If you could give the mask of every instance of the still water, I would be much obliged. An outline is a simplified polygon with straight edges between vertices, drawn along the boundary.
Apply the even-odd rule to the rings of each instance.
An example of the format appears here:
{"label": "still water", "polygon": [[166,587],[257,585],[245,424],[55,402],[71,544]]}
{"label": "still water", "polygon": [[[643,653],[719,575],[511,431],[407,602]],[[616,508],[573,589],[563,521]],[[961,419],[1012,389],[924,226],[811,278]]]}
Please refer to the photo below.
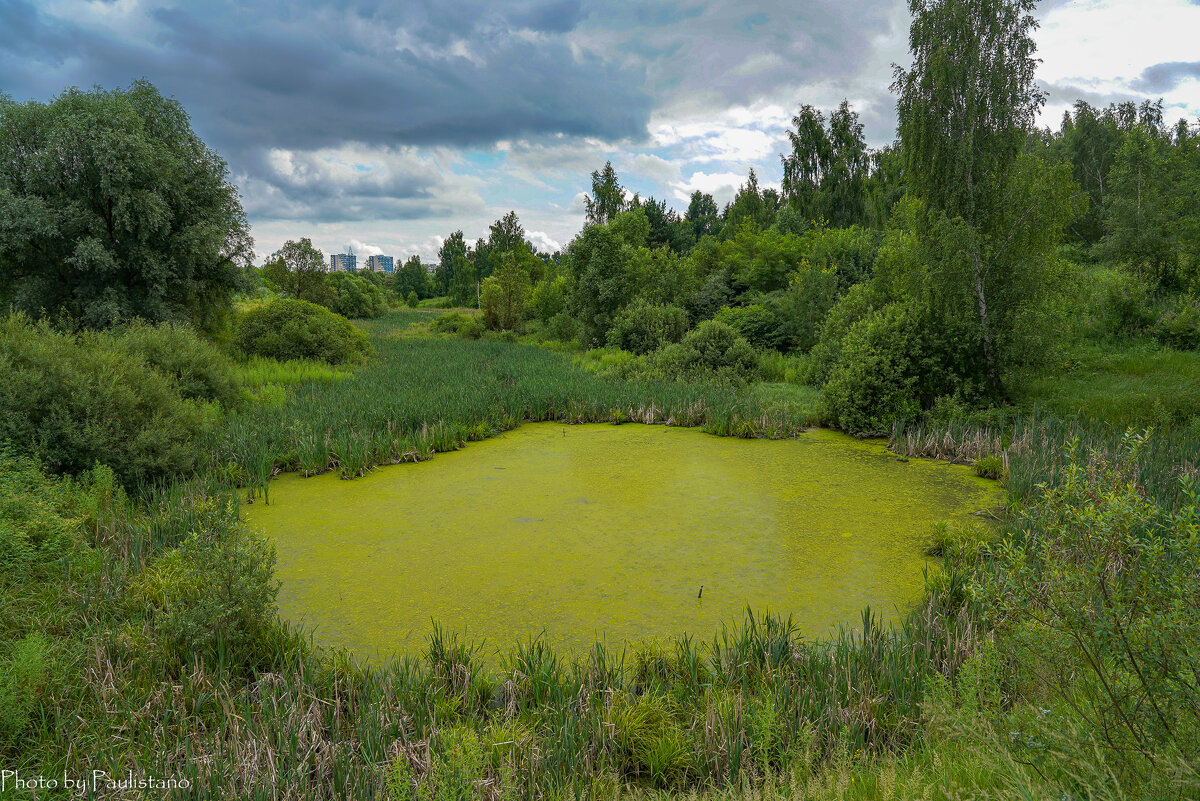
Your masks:
{"label": "still water", "polygon": [[310,478],[289,474],[272,483],[270,503],[245,506],[242,515],[276,542],[283,616],[314,630],[319,642],[344,647],[373,659],[421,651],[432,622],[506,652],[514,641],[542,635],[562,651],[581,650],[600,638],[611,645],[689,632],[704,639],[751,608],[790,616],[807,636],[820,636],[839,624],[855,625],[865,605],[893,618],[922,594],[923,549],[933,524],[1003,502],[997,483],[977,478],[965,467],[924,460],[900,461],[880,444],[820,430],[789,440],[745,440],[710,436],[697,430],[628,424],[567,426],[541,422],[421,463],[386,467],[353,482],[328,474]]}

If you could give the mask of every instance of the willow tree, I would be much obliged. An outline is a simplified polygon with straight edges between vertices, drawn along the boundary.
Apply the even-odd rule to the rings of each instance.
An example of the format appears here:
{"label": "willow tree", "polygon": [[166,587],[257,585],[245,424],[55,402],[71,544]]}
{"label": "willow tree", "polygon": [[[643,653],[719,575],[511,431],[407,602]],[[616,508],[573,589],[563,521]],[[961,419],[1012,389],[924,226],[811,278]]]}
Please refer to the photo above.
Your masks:
{"label": "willow tree", "polygon": [[251,265],[252,241],[236,187],[229,181],[226,163],[197,136],[182,105],[163,96],[147,81],[136,81],[127,89],[67,90],[49,102],[18,103],[0,93],[0,305],[92,328],[102,328],[140,318],[151,321],[186,320],[205,327],[217,327],[231,308],[231,296],[245,285],[245,269]]}
{"label": "willow tree", "polygon": [[896,68],[892,90],[898,93],[899,131],[909,190],[922,200],[931,220],[951,221],[959,231],[956,254],[968,260],[979,343],[992,393],[1003,396],[991,295],[1020,278],[1013,266],[1037,260],[1038,254],[1002,252],[1014,237],[1004,228],[1028,223],[1029,214],[1012,214],[1009,183],[1044,97],[1034,82],[1036,47],[1031,35],[1038,24],[1032,15],[1037,0],[908,0],[913,19],[910,30],[911,69]]}

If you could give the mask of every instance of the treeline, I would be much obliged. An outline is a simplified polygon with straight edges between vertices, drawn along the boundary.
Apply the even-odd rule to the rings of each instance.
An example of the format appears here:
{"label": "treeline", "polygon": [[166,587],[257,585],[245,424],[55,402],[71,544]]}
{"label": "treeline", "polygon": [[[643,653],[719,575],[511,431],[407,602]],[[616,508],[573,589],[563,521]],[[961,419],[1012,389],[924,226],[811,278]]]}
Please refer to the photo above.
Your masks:
{"label": "treeline", "polygon": [[[794,116],[781,191],[761,188],[753,170],[732,201],[720,210],[711,196],[696,191],[682,216],[656,198],[628,195],[610,162],[593,174],[584,229],[560,254],[536,256],[513,212],[492,226],[492,236],[468,248],[459,231],[445,241],[432,281],[458,305],[480,306],[487,327],[595,348],[618,348],[641,357],[631,369],[666,376],[702,375],[737,362],[742,379],[759,373],[824,387],[824,418],[852,432],[883,432],[896,420],[913,420],[940,404],[983,406],[1007,402],[1018,374],[1051,363],[1084,332],[1103,337],[1155,336],[1167,346],[1200,347],[1200,130],[1184,121],[1165,126],[1160,103],[1114,105],[1102,111],[1078,102],[1057,132],[1034,128],[1033,117],[1043,101],[1028,73],[1018,71],[976,106],[954,111],[947,91],[916,71],[897,75],[901,124],[898,142],[877,151],[866,146],[858,116],[845,101],[827,116],[807,104]],[[704,360],[678,346],[700,326],[722,351]],[[965,53],[955,55],[964,71],[984,72],[984,63]],[[732,355],[746,345],[760,352],[758,363]],[[943,47],[931,39],[919,48]]]}

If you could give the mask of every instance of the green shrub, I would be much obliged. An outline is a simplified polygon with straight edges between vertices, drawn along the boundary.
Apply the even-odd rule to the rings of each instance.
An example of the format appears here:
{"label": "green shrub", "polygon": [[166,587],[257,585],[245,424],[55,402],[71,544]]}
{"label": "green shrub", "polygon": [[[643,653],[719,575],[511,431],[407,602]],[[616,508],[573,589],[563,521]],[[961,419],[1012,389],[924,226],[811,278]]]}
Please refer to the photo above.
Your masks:
{"label": "green shrub", "polygon": [[530,310],[537,319],[544,323],[548,323],[553,318],[566,310],[567,285],[565,277],[560,275],[553,278],[548,278],[537,283],[530,294],[529,303]]}
{"label": "green shrub", "polygon": [[198,502],[191,514],[200,521],[178,548],[170,549],[134,579],[127,599],[132,613],[147,612],[161,655],[169,666],[177,668],[197,661],[242,669],[256,665],[269,631],[275,623],[277,584],[274,579],[275,555],[272,544],[239,522],[236,508],[232,502],[209,498]]}
{"label": "green shrub", "polygon": [[50,644],[48,638],[40,632],[34,632],[19,640],[7,658],[0,658],[0,742],[14,740],[27,725],[37,699],[48,677],[50,665]]}
{"label": "green shrub", "polygon": [[80,541],[79,522],[73,515],[64,487],[43,475],[31,458],[0,454],[0,585],[42,575],[41,567],[47,562],[61,557]]}
{"label": "green shrub", "polygon": [[418,306],[419,300],[415,291],[410,291],[405,299],[406,306],[410,308],[415,308]]}
{"label": "green shrub", "polygon": [[578,338],[580,331],[580,326],[574,318],[565,312],[560,312],[549,319],[546,325],[544,333],[547,338],[561,342],[572,342]]}
{"label": "green shrub", "polygon": [[839,359],[822,391],[821,412],[833,425],[849,433],[875,435],[890,432],[894,420],[911,421],[919,416],[921,409],[917,396],[919,388],[918,374],[922,351],[919,327],[913,314],[904,306],[893,304],[853,324],[841,345]]}
{"label": "green shrub", "polygon": [[683,342],[667,344],[648,357],[652,373],[659,376],[681,379],[693,379],[739,383],[758,376],[758,358],[749,344],[731,327],[721,322],[709,320],[702,323],[684,337]]}
{"label": "green shrub", "polygon": [[654,305],[639,297],[617,314],[607,335],[608,345],[626,350],[639,355],[649,353],[668,343],[680,342],[687,330],[688,324],[686,312],[679,307],[668,305]]}
{"label": "green shrub", "polygon": [[817,340],[810,353],[811,358],[807,365],[808,370],[805,380],[816,385],[822,385],[827,382],[840,358],[842,343],[852,326],[872,313],[879,305],[878,293],[870,283],[854,285],[829,311],[821,324]]}
{"label": "green shrub", "polygon": [[315,304],[296,299],[276,299],[262,306],[241,313],[236,321],[233,345],[245,355],[280,359],[316,359],[334,364],[361,363],[372,351],[366,334],[356,328],[345,318]]}
{"label": "green shrub", "polygon": [[430,326],[430,330],[435,333],[451,334],[469,339],[479,339],[485,331],[483,323],[476,317],[456,312],[441,315],[434,319]]}
{"label": "green shrub", "polygon": [[1193,350],[1200,349],[1200,302],[1189,298],[1178,298],[1167,306],[1154,325],[1154,334],[1164,345],[1181,350]]}
{"label": "green shrub", "polygon": [[180,393],[185,398],[216,402],[225,407],[233,406],[239,399],[240,389],[237,375],[229,359],[215,346],[199,337],[192,329],[182,325],[162,324],[154,326],[138,322],[119,331],[119,341],[127,350],[141,358],[154,369],[171,377]]}
{"label": "green shrub", "polygon": [[725,323],[733,328],[752,345],[759,348],[780,349],[779,321],[773,312],[760,302],[749,306],[732,308],[727,306],[720,309],[714,318],[718,322]]}
{"label": "green shrub", "polygon": [[996,480],[1000,480],[1005,477],[1006,471],[1003,460],[1000,456],[994,455],[989,455],[976,460],[972,465],[973,472],[980,477]]}
{"label": "green shrub", "polygon": [[20,315],[0,320],[0,375],[0,440],[8,441],[17,452],[36,457],[50,472],[77,474],[99,463],[110,465],[126,486],[191,471],[197,465],[198,440],[209,431],[215,419],[214,406],[180,396],[175,380],[151,368],[143,359],[132,358],[123,343],[111,335],[89,332],[74,334],[57,333],[44,323],[35,325]]}
{"label": "green shrub", "polygon": [[344,272],[331,272],[324,277],[329,290],[328,308],[336,314],[349,318],[379,318],[389,310],[382,289],[366,277]]}

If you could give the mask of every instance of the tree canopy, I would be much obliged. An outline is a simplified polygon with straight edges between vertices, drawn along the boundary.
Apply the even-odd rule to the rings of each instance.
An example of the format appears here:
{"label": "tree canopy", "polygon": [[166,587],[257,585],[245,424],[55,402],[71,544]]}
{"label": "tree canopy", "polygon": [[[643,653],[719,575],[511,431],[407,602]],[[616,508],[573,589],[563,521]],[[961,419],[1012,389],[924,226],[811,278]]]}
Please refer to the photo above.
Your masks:
{"label": "tree canopy", "polygon": [[199,139],[180,103],[164,97],[147,81],[136,81],[127,89],[68,90],[47,103],[18,103],[0,95],[0,296],[20,310],[98,329],[140,317],[149,321],[186,320],[212,327],[228,309],[231,294],[243,284],[252,255],[252,242],[236,188],[229,181],[225,162]]}

